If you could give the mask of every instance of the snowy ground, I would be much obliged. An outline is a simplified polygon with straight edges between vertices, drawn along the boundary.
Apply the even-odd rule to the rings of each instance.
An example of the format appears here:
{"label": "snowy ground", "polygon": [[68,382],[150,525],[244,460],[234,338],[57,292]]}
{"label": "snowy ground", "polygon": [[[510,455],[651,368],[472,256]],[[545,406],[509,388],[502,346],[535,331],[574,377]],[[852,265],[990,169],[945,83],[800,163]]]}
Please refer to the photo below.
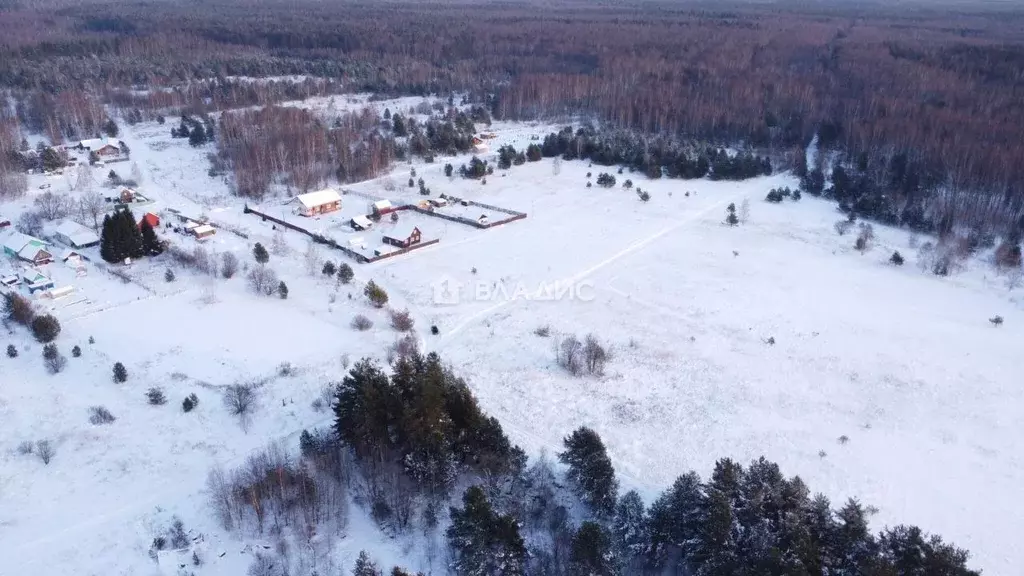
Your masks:
{"label": "snowy ground", "polygon": [[[66,372],[52,377],[43,369],[39,346],[20,328],[4,339],[23,350],[18,359],[0,358],[0,553],[9,559],[0,574],[160,574],[147,553],[150,541],[175,513],[225,555],[195,571],[198,576],[240,574],[247,561],[243,542],[219,530],[206,508],[203,482],[211,465],[236,466],[253,450],[277,439],[294,448],[298,432],[330,420],[310,404],[350,361],[369,355],[381,358],[397,333],[360,296],[362,284],[372,278],[388,289],[395,307],[410,307],[428,350],[437,350],[467,378],[484,405],[531,454],[558,450],[562,436],[584,423],[600,431],[625,485],[652,497],[690,468],[707,475],[717,457],[748,460],[763,454],[837,501],[853,496],[879,508],[872,528],[895,522],[916,524],[973,551],[972,566],[1007,575],[1024,561],[1012,538],[1024,530],[1024,511],[1014,499],[1024,481],[1024,442],[1014,427],[1024,416],[1017,359],[1024,323],[1019,289],[1013,291],[980,259],[956,276],[940,279],[917,269],[906,232],[876,228],[876,245],[863,256],[852,249],[853,237],[834,234],[835,206],[811,199],[774,206],[761,201],[770,187],[794,183],[785,175],[737,183],[659,180],[623,173],[613,189],[585,186],[606,168],[546,160],[494,173],[485,183],[444,177],[443,164],[463,165],[469,156],[413,166],[431,190],[526,212],[528,219],[485,231],[405,212],[400,218],[434,227],[440,244],[356,269],[352,288],[307,273],[305,237],[289,231],[275,242],[271,225],[243,212],[221,179],[207,177],[206,151],[167,137],[171,126],[133,126],[124,137],[145,179],[140,187],[166,219],[168,207],[210,218],[248,235],[248,240],[221,229],[205,246],[216,253],[231,251],[247,262],[253,241],[288,247],[272,255],[270,265],[291,288],[289,300],[253,296],[242,278],[212,280],[178,268],[174,283],[162,281],[168,259],[136,263],[127,285],[92,264],[79,292],[97,303],[90,309],[54,308],[64,327],[58,343],[69,361]],[[361,547],[390,563],[434,572],[413,543],[385,539],[354,510],[347,536],[337,547],[337,565],[347,568]],[[553,364],[555,333],[595,334],[612,347],[614,357],[603,378],[570,378]],[[423,198],[404,185],[411,166],[400,165],[388,176],[351,186],[341,214],[318,223],[332,230],[369,202],[360,194],[406,202]],[[221,406],[220,390],[231,383],[262,380],[258,415],[246,429]],[[552,127],[496,124],[492,150],[509,141],[521,148]],[[49,466],[15,451],[21,440],[53,439],[58,453]],[[727,203],[751,199],[750,221],[733,229],[722,224]],[[119,419],[106,427],[88,424],[88,407],[103,404]],[[170,401],[164,406],[147,406],[144,393],[151,386],[162,386]],[[354,314],[367,314],[376,324],[368,334],[348,328]],[[113,362],[125,362],[131,376],[125,385],[110,381]],[[647,204],[620,186],[625,177],[652,194]],[[180,400],[192,391],[202,399],[196,412],[182,414]],[[0,206],[12,221],[31,200]],[[894,248],[908,258],[902,269],[885,263]],[[558,301],[541,297],[555,284],[564,289]],[[321,246],[318,259],[347,260]],[[294,376],[278,375],[284,361],[296,367]],[[986,320],[998,313],[1007,322],[997,329]],[[455,297],[437,298],[441,287],[455,288]],[[533,333],[546,324],[553,332],[547,339]],[[69,358],[72,345],[82,345],[82,358]],[[439,325],[440,337],[426,334],[430,324]],[[381,228],[359,234],[376,240]]]}

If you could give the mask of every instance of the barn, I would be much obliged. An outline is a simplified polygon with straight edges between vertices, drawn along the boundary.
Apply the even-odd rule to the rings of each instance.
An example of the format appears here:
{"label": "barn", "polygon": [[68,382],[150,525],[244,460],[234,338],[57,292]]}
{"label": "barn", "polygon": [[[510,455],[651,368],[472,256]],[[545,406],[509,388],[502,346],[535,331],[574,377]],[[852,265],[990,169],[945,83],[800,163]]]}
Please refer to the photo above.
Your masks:
{"label": "barn", "polygon": [[412,226],[399,226],[384,234],[383,239],[384,243],[401,248],[407,248],[420,242],[422,238],[422,234],[418,227]]}
{"label": "barn", "polygon": [[337,191],[330,188],[325,189],[297,196],[296,200],[299,204],[299,213],[304,216],[310,217],[339,210],[341,207],[341,198]]}

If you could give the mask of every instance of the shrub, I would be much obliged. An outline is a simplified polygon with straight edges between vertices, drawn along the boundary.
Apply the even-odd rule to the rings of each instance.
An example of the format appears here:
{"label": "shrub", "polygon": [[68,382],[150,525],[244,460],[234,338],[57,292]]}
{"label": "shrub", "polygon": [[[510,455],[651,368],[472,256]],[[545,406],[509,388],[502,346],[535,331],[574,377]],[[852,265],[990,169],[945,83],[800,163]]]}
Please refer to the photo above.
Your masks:
{"label": "shrub", "polygon": [[582,344],[575,335],[568,335],[557,342],[556,349],[556,362],[574,376],[583,374]]}
{"label": "shrub", "polygon": [[182,408],[183,412],[187,413],[191,411],[199,405],[199,399],[195,393],[192,393],[183,400],[182,404]]}
{"label": "shrub", "polygon": [[439,327],[436,325],[432,325],[431,328],[431,334],[434,335],[438,335],[439,333]]}
{"label": "shrub", "polygon": [[62,371],[66,365],[66,358],[60,354],[55,344],[50,343],[43,346],[43,358],[48,371],[52,374],[56,374]]}
{"label": "shrub", "polygon": [[89,420],[91,424],[96,425],[110,424],[116,421],[116,417],[106,408],[103,406],[93,406],[89,408],[90,416]]}
{"label": "shrub", "polygon": [[1001,316],[998,315],[988,320],[995,326],[1000,326],[1003,324],[1004,320]]}
{"label": "shrub", "polygon": [[8,293],[4,295],[4,317],[11,321],[24,326],[30,326],[35,318],[35,313],[31,302],[27,298],[16,293]]}
{"label": "shrub", "polygon": [[9,358],[16,358],[18,355],[18,350],[13,344],[9,344],[6,349],[6,353]]}
{"label": "shrub", "polygon": [[[625,189],[630,189],[633,187],[633,183],[631,179],[628,179],[624,181],[623,186]],[[620,175],[621,173],[621,168],[620,170]]]}
{"label": "shrub", "polygon": [[49,440],[44,439],[37,441],[35,449],[35,453],[45,465],[49,464],[55,454],[55,449]]}
{"label": "shrub", "polygon": [[780,190],[776,189],[771,189],[765,199],[769,202],[774,203],[781,203],[784,199],[782,194]]}
{"label": "shrub", "polygon": [[164,280],[169,283],[174,282],[176,278],[174,273],[172,269],[166,268],[164,275]]}
{"label": "shrub", "polygon": [[166,397],[161,389],[157,387],[151,387],[146,393],[147,400],[150,405],[163,405],[167,403]]}
{"label": "shrub", "polygon": [[601,173],[597,178],[597,184],[608,189],[616,184],[616,179],[613,175],[606,173]]}
{"label": "shrub", "polygon": [[402,332],[407,332],[413,329],[414,322],[408,310],[403,310],[399,311],[395,310],[390,310],[389,313],[391,325],[395,330]]}
{"label": "shrub", "polygon": [[353,318],[351,324],[352,328],[361,331],[366,331],[373,327],[373,323],[370,319],[363,315],[358,315]]}
{"label": "shrub", "polygon": [[257,242],[254,246],[253,251],[253,256],[255,261],[260,264],[266,264],[269,260],[269,254],[265,247],[261,243]]}
{"label": "shrub", "polygon": [[894,251],[892,255],[889,260],[893,265],[900,266],[904,265],[904,259],[898,251]]}
{"label": "shrub", "polygon": [[534,334],[540,337],[548,337],[550,334],[550,328],[547,324],[539,327],[534,330]]}
{"label": "shrub", "polygon": [[264,266],[255,266],[249,272],[247,278],[249,285],[253,292],[259,295],[271,295],[279,282],[275,272],[271,269]]}
{"label": "shrub", "polygon": [[255,408],[256,394],[254,386],[247,384],[235,384],[227,387],[223,400],[225,406],[232,415],[240,416],[244,416],[248,414]]}
{"label": "shrub", "polygon": [[411,333],[395,341],[388,349],[388,361],[393,362],[398,359],[411,357],[419,353],[418,343],[415,337]]}
{"label": "shrub", "polygon": [[364,294],[376,308],[382,308],[388,303],[388,296],[386,291],[371,280],[364,289]]}
{"label": "shrub", "polygon": [[183,527],[183,523],[179,518],[175,517],[172,521],[172,525],[168,532],[170,545],[172,549],[180,550],[186,548],[191,544],[191,540],[187,535]]}
{"label": "shrub", "polygon": [[834,229],[839,236],[845,235],[853,227],[853,223],[847,220],[837,221],[834,225]]}
{"label": "shrub", "polygon": [[221,273],[224,279],[231,279],[237,272],[239,264],[237,256],[233,253],[229,252],[225,252],[222,256]]}
{"label": "shrub", "polygon": [[333,276],[336,271],[336,267],[333,262],[329,261],[324,263],[322,270],[322,274],[328,276]]}
{"label": "shrub", "polygon": [[113,381],[116,383],[124,383],[128,378],[128,374],[125,366],[120,362],[116,362],[113,367]]}
{"label": "shrub", "polygon": [[648,192],[638,189],[637,190],[637,195],[640,200],[644,202],[648,202],[650,199],[650,195]]}
{"label": "shrub", "polygon": [[75,345],[72,349],[71,353],[73,357],[77,358],[81,356],[81,348],[77,345]]}
{"label": "shrub", "polygon": [[607,350],[602,346],[594,335],[591,334],[586,336],[582,352],[584,367],[589,374],[596,375],[602,375],[604,371],[604,367],[609,357]]}
{"label": "shrub", "polygon": [[342,263],[337,270],[337,276],[339,281],[343,284],[347,284],[351,282],[354,276],[354,273],[352,267],[346,263]]}
{"label": "shrub", "polygon": [[43,315],[35,318],[32,322],[31,326],[34,336],[39,342],[46,343],[53,341],[60,334],[61,327],[56,318],[51,315]]}
{"label": "shrub", "polygon": [[277,290],[278,296],[279,294],[280,299],[287,299],[289,292],[288,288],[285,282],[281,281],[278,285]]}

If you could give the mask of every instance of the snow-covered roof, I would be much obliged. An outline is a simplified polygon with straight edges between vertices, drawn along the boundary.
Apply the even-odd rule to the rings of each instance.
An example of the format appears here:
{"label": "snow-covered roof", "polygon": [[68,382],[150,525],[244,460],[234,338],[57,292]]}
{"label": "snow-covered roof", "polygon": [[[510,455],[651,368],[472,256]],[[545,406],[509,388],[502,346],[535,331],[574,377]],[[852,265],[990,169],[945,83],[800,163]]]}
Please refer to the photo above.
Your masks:
{"label": "snow-covered roof", "polygon": [[192,229],[192,232],[197,235],[215,232],[215,228],[207,224],[199,225]]}
{"label": "snow-covered roof", "polygon": [[91,150],[97,150],[108,145],[116,147],[120,147],[120,142],[113,139],[103,137],[105,138],[97,138],[81,140],[79,144],[82,147]]}
{"label": "snow-covered roof", "polygon": [[46,242],[12,229],[3,239],[3,246],[12,252],[21,253],[25,248],[32,247],[41,248],[46,246]]}
{"label": "snow-covered roof", "polygon": [[37,269],[33,268],[29,268],[23,271],[22,276],[24,281],[30,284],[35,284],[51,282],[51,279]]}
{"label": "snow-covered roof", "polygon": [[386,245],[381,245],[375,249],[375,255],[385,255],[393,253],[400,250],[400,248],[394,246]]}
{"label": "snow-covered roof", "polygon": [[57,227],[56,232],[70,241],[75,246],[83,246],[100,242],[99,236],[92,230],[73,221],[66,220]]}
{"label": "snow-covered roof", "polygon": [[387,209],[392,207],[391,202],[386,199],[374,201],[373,206],[379,210],[382,209]]}
{"label": "snow-covered roof", "polygon": [[299,195],[295,198],[306,208],[311,208],[335,202],[339,202],[342,199],[336,190],[330,188]]}
{"label": "snow-covered roof", "polygon": [[404,240],[408,239],[413,234],[414,230],[418,230],[418,227],[410,224],[405,225],[397,225],[391,230],[385,233],[387,237],[395,239]]}

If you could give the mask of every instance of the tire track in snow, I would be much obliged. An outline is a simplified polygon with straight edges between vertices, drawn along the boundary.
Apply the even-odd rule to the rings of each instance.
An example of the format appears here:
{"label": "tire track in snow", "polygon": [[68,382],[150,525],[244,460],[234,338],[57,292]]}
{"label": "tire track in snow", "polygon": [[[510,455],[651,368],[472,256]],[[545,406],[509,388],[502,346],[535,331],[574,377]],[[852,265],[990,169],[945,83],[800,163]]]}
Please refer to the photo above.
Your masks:
{"label": "tire track in snow", "polygon": [[[621,250],[583,270],[571,276],[552,282],[547,283],[547,286],[568,286],[578,283],[596,272],[616,262],[641,250],[647,246],[669,234],[703,217],[716,209],[721,210],[727,203],[735,201],[741,194],[736,194],[690,214],[671,225],[664,228],[652,235],[633,242]],[[527,297],[518,295],[495,304],[472,314],[450,329],[435,348],[439,351],[455,340],[468,327],[479,319],[490,315],[518,301],[528,301],[540,297],[545,291],[545,286],[541,286]]]}

